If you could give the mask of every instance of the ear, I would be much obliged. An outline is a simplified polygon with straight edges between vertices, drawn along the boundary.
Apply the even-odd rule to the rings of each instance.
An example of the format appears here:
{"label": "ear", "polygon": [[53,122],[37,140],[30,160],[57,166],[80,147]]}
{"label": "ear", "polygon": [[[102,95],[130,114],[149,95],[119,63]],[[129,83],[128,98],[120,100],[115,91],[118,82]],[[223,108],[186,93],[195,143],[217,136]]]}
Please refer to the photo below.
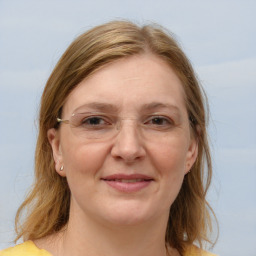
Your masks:
{"label": "ear", "polygon": [[185,170],[185,174],[187,174],[190,170],[195,162],[198,155],[198,140],[193,136],[191,139],[187,154],[186,161]]}
{"label": "ear", "polygon": [[60,170],[63,165],[63,157],[61,149],[60,141],[60,137],[59,133],[56,129],[52,128],[48,130],[47,133],[48,140],[52,148],[53,156],[55,164],[55,169],[58,174],[63,177],[66,177],[65,170],[66,169]]}

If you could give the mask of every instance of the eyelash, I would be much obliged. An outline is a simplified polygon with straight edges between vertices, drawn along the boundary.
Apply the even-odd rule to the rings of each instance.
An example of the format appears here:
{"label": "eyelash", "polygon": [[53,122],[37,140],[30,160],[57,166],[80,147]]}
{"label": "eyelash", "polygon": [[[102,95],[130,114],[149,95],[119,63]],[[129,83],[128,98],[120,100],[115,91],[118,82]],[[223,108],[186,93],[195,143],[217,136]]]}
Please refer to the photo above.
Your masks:
{"label": "eyelash", "polygon": [[[105,124],[110,125],[111,123],[111,121],[107,122],[109,121],[106,121],[106,118],[99,116],[92,116],[84,118],[81,122],[81,125],[97,126],[107,125]],[[102,122],[100,121],[104,121],[104,124],[90,124],[89,122],[94,120],[95,122],[96,120]]]}
{"label": "eyelash", "polygon": [[[105,126],[111,125],[114,122],[109,118],[108,118],[101,116],[91,116],[83,119],[80,124],[82,126],[91,126],[95,128],[99,128]],[[153,116],[149,118],[142,124],[144,125],[151,124],[152,126],[159,127],[173,126],[174,124],[173,120],[168,117],[162,116]],[[94,121],[92,120],[99,122],[101,123],[94,124],[89,122]],[[160,120],[160,123],[154,123],[154,121],[159,122]],[[101,124],[102,120],[105,123]]]}
{"label": "eyelash", "polygon": [[154,116],[150,118],[149,121],[150,122],[154,120],[157,121],[158,118],[158,121],[165,122],[165,124],[152,124],[157,126],[160,125],[170,125],[174,124],[172,120],[169,118],[162,116]]}

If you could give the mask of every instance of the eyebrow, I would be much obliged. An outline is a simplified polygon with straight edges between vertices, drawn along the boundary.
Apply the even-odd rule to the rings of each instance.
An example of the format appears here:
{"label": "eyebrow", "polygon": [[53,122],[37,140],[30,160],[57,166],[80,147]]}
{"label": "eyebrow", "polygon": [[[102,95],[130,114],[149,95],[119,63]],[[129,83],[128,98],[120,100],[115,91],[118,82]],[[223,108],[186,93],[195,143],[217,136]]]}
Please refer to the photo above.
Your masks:
{"label": "eyebrow", "polygon": [[85,108],[89,108],[99,111],[118,112],[116,111],[118,111],[118,107],[108,103],[93,102],[89,103],[88,103],[81,106],[75,109],[74,112],[78,112],[79,110],[83,110]]}
{"label": "eyebrow", "polygon": [[[108,112],[117,113],[118,111],[118,106],[112,105],[114,104],[99,102],[90,102],[92,103],[87,103],[79,107],[74,110],[74,113],[82,110],[86,108],[88,108],[99,111],[99,112],[103,112],[107,111]],[[181,112],[179,108],[175,105],[167,103],[155,102],[150,102],[152,103],[144,104],[141,108],[141,110],[144,111],[151,111],[157,109],[163,108],[170,109],[174,110],[179,116],[181,113]]]}
{"label": "eyebrow", "polygon": [[175,105],[167,103],[155,102],[151,102],[153,103],[146,104],[142,106],[142,109],[145,110],[151,110],[160,108],[164,108],[173,109],[179,113],[180,113],[180,109]]}

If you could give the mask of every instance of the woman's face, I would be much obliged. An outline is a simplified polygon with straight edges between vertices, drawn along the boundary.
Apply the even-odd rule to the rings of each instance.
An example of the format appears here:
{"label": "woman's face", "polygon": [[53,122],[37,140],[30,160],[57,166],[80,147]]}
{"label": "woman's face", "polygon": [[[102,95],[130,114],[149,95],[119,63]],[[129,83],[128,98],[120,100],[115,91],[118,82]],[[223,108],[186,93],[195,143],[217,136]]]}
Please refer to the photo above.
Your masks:
{"label": "woman's face", "polygon": [[[76,127],[62,123],[57,131],[53,129],[48,131],[49,140],[52,146],[56,169],[59,174],[66,177],[71,191],[71,212],[91,219],[113,224],[128,225],[168,218],[169,210],[179,191],[185,175],[193,164],[197,155],[197,143],[191,136],[187,111],[185,105],[183,88],[180,80],[171,68],[158,57],[144,54],[122,59],[108,65],[80,83],[70,94],[63,108],[62,119],[67,121],[73,114],[79,121],[82,117],[84,124],[76,123]],[[59,170],[63,164],[64,170]]]}

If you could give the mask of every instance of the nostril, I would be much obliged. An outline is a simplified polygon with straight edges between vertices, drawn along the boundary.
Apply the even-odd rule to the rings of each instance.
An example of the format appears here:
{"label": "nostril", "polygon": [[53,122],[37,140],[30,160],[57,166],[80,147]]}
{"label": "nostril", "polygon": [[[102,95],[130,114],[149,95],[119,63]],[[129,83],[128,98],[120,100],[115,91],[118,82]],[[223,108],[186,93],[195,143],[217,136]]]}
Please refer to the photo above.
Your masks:
{"label": "nostril", "polygon": [[112,156],[117,159],[121,159],[125,162],[127,163],[131,163],[135,161],[144,157],[145,155],[145,150],[143,146],[139,144],[126,144],[126,145],[119,142],[118,142],[114,145],[113,146],[111,152]]}

